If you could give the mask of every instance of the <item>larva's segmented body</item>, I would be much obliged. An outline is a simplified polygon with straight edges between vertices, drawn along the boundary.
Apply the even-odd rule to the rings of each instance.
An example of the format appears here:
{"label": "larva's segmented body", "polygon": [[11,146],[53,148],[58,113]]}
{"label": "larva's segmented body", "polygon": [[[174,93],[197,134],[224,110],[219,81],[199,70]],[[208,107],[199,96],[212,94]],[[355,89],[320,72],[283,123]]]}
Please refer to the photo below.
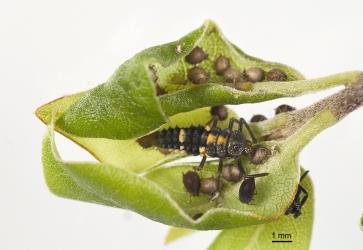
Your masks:
{"label": "larva's segmented body", "polygon": [[229,152],[228,148],[240,151],[244,149],[245,144],[245,140],[242,135],[242,134],[237,131],[232,131],[228,128],[223,130],[217,127],[210,129],[207,125],[206,127],[198,126],[193,126],[186,128],[171,128],[161,131],[158,136],[157,142],[157,146],[161,148],[171,149],[184,150],[187,154],[221,158],[230,157],[234,157]]}
{"label": "larva's segmented body", "polygon": [[[251,151],[250,141],[248,144],[242,132],[243,125],[245,125],[252,139],[252,144],[257,142],[251,130],[243,118],[238,119],[232,118],[230,120],[228,128],[224,129],[217,127],[217,120],[214,119],[211,127],[193,126],[185,128],[178,128],[180,127],[166,129],[159,132],[157,137],[156,146],[165,149],[182,150],[191,155],[200,155],[204,157],[196,170],[200,171],[204,166],[207,157],[214,157],[219,158],[218,175],[216,178],[212,177],[202,179],[196,171],[189,171],[183,175],[183,182],[184,186],[189,193],[194,196],[199,194],[199,192],[210,195],[214,198],[219,196],[222,185],[220,178],[221,174],[227,180],[235,182],[239,181],[244,178],[240,188],[239,197],[240,201],[247,204],[251,201],[255,190],[255,178],[268,175],[265,173],[250,175],[246,175],[240,158],[242,154],[247,154]],[[233,168],[228,168],[223,171],[223,159],[228,157],[233,158],[237,161],[237,167]],[[233,130],[233,126],[236,122],[238,126],[238,130]]]}
{"label": "larva's segmented body", "polygon": [[202,136],[206,131],[202,126],[192,126],[188,128],[171,128],[164,130],[160,131],[157,138],[157,146],[161,148],[169,149],[184,150],[191,155],[200,155],[199,148],[201,144]]}

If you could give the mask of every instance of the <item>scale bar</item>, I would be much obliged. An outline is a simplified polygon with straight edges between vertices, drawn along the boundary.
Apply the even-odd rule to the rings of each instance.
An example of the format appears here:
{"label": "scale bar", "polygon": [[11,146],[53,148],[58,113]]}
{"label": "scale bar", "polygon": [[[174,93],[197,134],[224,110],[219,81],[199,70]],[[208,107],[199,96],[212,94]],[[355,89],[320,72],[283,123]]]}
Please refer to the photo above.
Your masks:
{"label": "scale bar", "polygon": [[274,240],[271,242],[276,243],[292,243],[292,240],[282,241],[284,240],[275,240],[274,242]]}

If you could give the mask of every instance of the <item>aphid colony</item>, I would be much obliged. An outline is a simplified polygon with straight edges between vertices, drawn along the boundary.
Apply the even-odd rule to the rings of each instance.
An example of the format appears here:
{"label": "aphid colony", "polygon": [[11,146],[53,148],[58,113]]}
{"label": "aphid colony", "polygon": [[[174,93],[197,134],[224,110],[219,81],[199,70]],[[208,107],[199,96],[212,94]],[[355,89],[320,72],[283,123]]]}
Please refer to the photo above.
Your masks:
{"label": "aphid colony", "polygon": [[[286,74],[281,70],[276,68],[266,72],[262,69],[258,67],[252,67],[245,70],[241,71],[237,69],[232,66],[230,61],[226,56],[220,55],[214,62],[214,70],[217,75],[223,76],[225,85],[241,90],[248,90],[252,87],[247,83],[253,83],[260,82],[265,80],[270,81],[286,81],[288,78]],[[210,79],[210,74],[203,68],[198,66],[194,66],[188,70],[188,78],[192,83],[199,84],[207,83]],[[205,53],[202,48],[197,46],[185,57],[185,61],[190,64],[195,65],[202,62],[203,60],[208,59],[208,54]]]}
{"label": "aphid colony", "polygon": [[[226,181],[234,183],[241,182],[239,190],[239,199],[242,203],[249,204],[252,200],[256,190],[256,185],[255,178],[266,176],[269,173],[260,173],[251,175],[247,175],[242,165],[241,158],[242,155],[246,155],[253,164],[261,164],[265,162],[271,154],[270,150],[263,147],[257,146],[255,136],[246,121],[242,117],[238,120],[234,118],[230,119],[228,128],[222,129],[217,126],[218,120],[224,120],[228,117],[227,109],[223,106],[217,106],[211,108],[211,114],[214,117],[209,124],[205,126],[194,126],[183,128],[171,128],[158,132],[156,145],[160,148],[167,149],[181,150],[190,155],[200,155],[203,157],[198,167],[183,174],[182,179],[186,191],[193,196],[204,194],[209,195],[212,201],[219,197],[223,186],[222,178]],[[307,199],[308,194],[300,184],[298,191],[290,207],[286,210],[286,214],[293,214],[296,219],[301,213],[301,209]],[[206,161],[207,157],[219,158],[218,171],[216,177],[201,178],[199,173],[203,168]],[[277,114],[294,110],[293,107],[286,105],[280,105],[275,112]],[[258,122],[268,119],[262,115],[256,115],[251,118],[251,122]],[[236,164],[232,164],[224,165],[224,159],[231,158],[235,160]],[[242,132],[244,126],[250,135],[251,140],[246,139]],[[301,181],[306,176],[307,172],[301,177]],[[304,193],[304,197],[300,200],[301,193]],[[237,129],[234,128],[237,124]]]}
{"label": "aphid colony", "polygon": [[[200,193],[208,194],[214,199],[219,196],[222,186],[221,177],[228,181],[237,182],[243,180],[240,187],[239,196],[240,201],[247,204],[251,201],[255,191],[255,178],[269,175],[266,173],[251,175],[246,175],[240,159],[242,155],[252,156],[250,160],[260,163],[266,160],[270,152],[265,148],[255,146],[256,139],[246,121],[242,117],[238,120],[234,118],[230,119],[228,128],[222,130],[217,125],[218,120],[227,118],[226,108],[223,105],[218,108],[212,108],[211,112],[214,117],[211,122],[211,126],[193,126],[186,128],[171,128],[161,131],[157,138],[157,146],[161,148],[174,149],[182,150],[191,155],[200,155],[203,157],[199,166],[193,171],[189,171],[183,174],[183,183],[185,188],[190,194],[194,196]],[[218,174],[217,177],[212,177],[201,179],[198,172],[201,171],[206,161],[207,157],[212,157],[219,158]],[[236,160],[236,165],[228,166],[223,166],[223,160],[226,158],[232,158]],[[247,140],[242,132],[243,126],[245,126],[251,138],[251,141]],[[238,129],[233,129],[236,123]]]}

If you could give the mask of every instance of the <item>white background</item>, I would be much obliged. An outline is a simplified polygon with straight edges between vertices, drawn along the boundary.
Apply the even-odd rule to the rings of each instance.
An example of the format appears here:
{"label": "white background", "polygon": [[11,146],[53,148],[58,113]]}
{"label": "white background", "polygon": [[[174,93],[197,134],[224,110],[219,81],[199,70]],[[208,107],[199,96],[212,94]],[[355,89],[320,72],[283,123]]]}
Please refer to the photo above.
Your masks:
{"label": "white background", "polygon": [[[167,226],[151,221],[131,212],[58,198],[48,191],[43,179],[40,158],[41,139],[46,127],[32,114],[36,107],[55,98],[91,88],[106,80],[122,62],[144,48],[177,39],[200,25],[207,18],[215,20],[228,38],[249,54],[268,60],[283,62],[298,69],[310,78],[351,70],[363,69],[362,1],[347,0],[343,1],[201,1],[98,1],[0,1],[0,104],[1,115],[0,132],[0,249],[88,249],[205,249],[218,232],[201,232],[168,246],[162,245]],[[309,144],[301,156],[301,162],[310,172],[315,185],[316,199],[316,212],[312,243],[312,249],[363,249],[363,233],[359,228],[359,219],[363,210],[363,164],[361,143],[363,139],[363,109],[359,109],[335,126],[325,131]],[[263,113],[272,117],[274,107],[285,102],[302,108],[328,92],[321,94],[301,98],[280,100],[262,104],[235,107],[248,120],[253,113]],[[58,139],[64,159],[92,159],[89,155],[67,141]]]}

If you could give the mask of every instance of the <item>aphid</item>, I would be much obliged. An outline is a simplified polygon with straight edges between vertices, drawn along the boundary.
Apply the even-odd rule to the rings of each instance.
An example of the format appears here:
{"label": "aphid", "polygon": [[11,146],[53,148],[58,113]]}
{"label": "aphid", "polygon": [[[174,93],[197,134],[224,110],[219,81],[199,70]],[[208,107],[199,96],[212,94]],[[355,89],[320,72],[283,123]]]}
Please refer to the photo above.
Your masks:
{"label": "aphid", "polygon": [[210,112],[212,116],[217,117],[221,121],[225,120],[228,116],[228,111],[226,107],[227,106],[221,105],[217,106],[214,106],[212,107]]}
{"label": "aphid", "polygon": [[205,83],[209,81],[210,77],[209,73],[203,69],[199,67],[194,67],[188,70],[188,79],[192,82],[196,84],[200,84]]}
{"label": "aphid", "polygon": [[255,179],[255,178],[260,177],[262,177],[268,175],[268,173],[261,173],[259,174],[249,175],[245,176],[240,186],[239,193],[239,199],[242,203],[249,204],[252,199],[255,193],[256,188]]}
{"label": "aphid", "polygon": [[201,181],[199,175],[194,171],[188,171],[187,173],[183,174],[183,182],[185,189],[186,187],[187,192],[191,193],[194,196],[198,195],[201,187]]}
{"label": "aphid", "polygon": [[223,77],[224,75],[224,80],[228,83],[235,83],[239,82],[242,78],[242,76],[243,76],[241,72],[237,70],[232,68],[229,68],[224,72]]}
{"label": "aphid", "polygon": [[[288,209],[286,210],[285,215],[293,214],[294,218],[298,218],[301,214],[301,210],[303,206],[306,202],[308,198],[308,193],[300,184],[305,177],[306,177],[309,172],[310,171],[305,171],[303,175],[300,178],[300,183],[299,183],[297,192],[292,203]],[[300,199],[301,194],[303,194],[303,197]]]}
{"label": "aphid", "polygon": [[275,109],[275,115],[277,115],[281,113],[287,112],[294,111],[296,108],[289,105],[283,104],[279,106]]}
{"label": "aphid", "polygon": [[266,80],[269,81],[286,81],[288,78],[286,74],[286,73],[279,69],[275,68],[276,69],[271,69],[266,75]]}
{"label": "aphid", "polygon": [[249,155],[251,157],[249,158],[252,163],[258,165],[258,164],[262,164],[267,161],[268,157],[271,155],[271,151],[269,149],[262,147],[256,147],[252,149]]}
{"label": "aphid", "polygon": [[224,72],[230,67],[230,63],[228,58],[223,56],[219,56],[216,60],[214,66],[214,68],[217,74],[219,75],[223,75]]}
{"label": "aphid", "polygon": [[256,115],[255,115],[250,119],[250,123],[251,122],[253,123],[263,121],[268,119],[263,115],[259,114]]}
{"label": "aphid", "polygon": [[[218,174],[217,178],[218,181],[223,169],[223,159],[228,158],[235,158],[238,167],[243,175],[244,177],[244,172],[240,158],[243,154],[248,155],[251,151],[251,147],[252,143],[256,143],[256,139],[246,121],[242,117],[238,120],[234,118],[230,119],[228,128],[223,130],[217,126],[217,116],[212,121],[211,127],[193,126],[185,128],[168,128],[170,129],[160,131],[157,140],[157,146],[161,148],[184,150],[187,154],[194,155],[199,155],[203,156],[202,160],[196,170],[200,171],[203,167],[206,161],[207,157],[214,157],[219,158]],[[200,176],[194,171],[189,171],[183,175],[183,182],[187,191],[193,195],[197,195],[201,189]],[[209,179],[209,183],[203,183],[203,192],[208,193],[218,193],[212,187],[220,188],[220,185],[212,185]],[[242,132],[243,126],[245,126],[251,138],[252,142],[246,139]],[[235,122],[238,126],[238,130],[233,129]],[[259,174],[263,176],[267,174]]]}
{"label": "aphid", "polygon": [[224,179],[231,182],[240,182],[243,177],[243,172],[238,166],[234,165],[227,165],[222,168],[222,172],[221,174]]}
{"label": "aphid", "polygon": [[219,191],[221,187],[221,183],[218,178],[212,177],[207,178],[201,179],[200,192],[212,196],[216,195]]}
{"label": "aphid", "polygon": [[201,62],[208,57],[208,54],[205,53],[202,48],[201,48],[197,46],[187,55],[185,59],[188,63],[193,64],[197,64]]}
{"label": "aphid", "polygon": [[264,80],[265,76],[265,71],[264,73],[263,69],[255,67],[254,67],[247,69],[245,73],[248,80],[249,81],[254,83],[255,82],[260,82]]}

